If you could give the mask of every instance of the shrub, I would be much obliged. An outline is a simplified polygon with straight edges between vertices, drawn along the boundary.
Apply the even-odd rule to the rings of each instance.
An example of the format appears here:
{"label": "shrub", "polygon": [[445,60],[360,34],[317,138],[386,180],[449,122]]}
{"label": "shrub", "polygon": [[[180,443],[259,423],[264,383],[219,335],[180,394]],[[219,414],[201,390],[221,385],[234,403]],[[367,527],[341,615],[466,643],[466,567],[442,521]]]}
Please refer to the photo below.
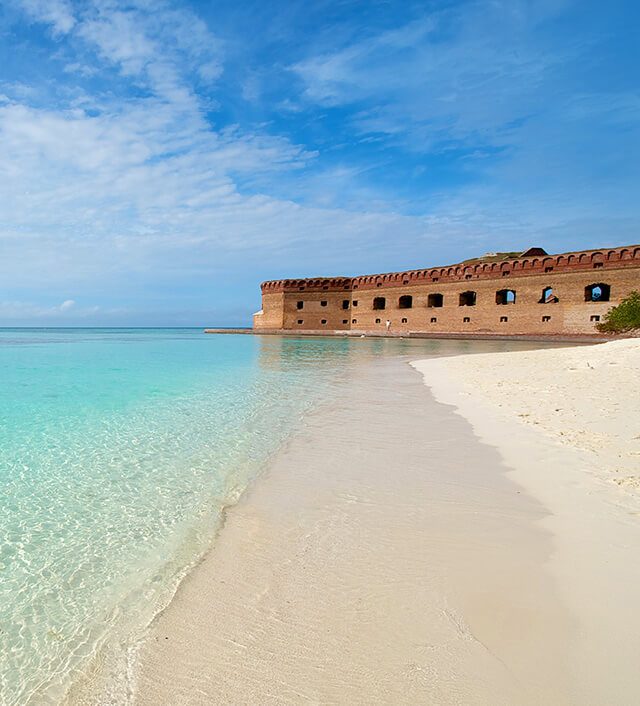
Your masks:
{"label": "shrub", "polygon": [[627,333],[636,330],[640,330],[640,291],[634,290],[616,306],[610,309],[604,316],[604,321],[596,325],[597,329],[601,332],[606,333]]}

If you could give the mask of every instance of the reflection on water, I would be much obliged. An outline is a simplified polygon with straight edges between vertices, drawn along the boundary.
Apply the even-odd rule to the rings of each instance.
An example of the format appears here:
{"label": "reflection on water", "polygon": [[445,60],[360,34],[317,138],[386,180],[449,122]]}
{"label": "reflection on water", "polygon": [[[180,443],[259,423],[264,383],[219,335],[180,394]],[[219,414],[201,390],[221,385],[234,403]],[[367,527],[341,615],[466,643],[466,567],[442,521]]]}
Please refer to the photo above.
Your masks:
{"label": "reflection on water", "polygon": [[58,703],[70,678],[99,649],[125,645],[166,601],[179,577],[211,541],[223,506],[233,500],[297,426],[301,416],[320,402],[340,392],[354,367],[392,356],[408,360],[423,356],[535,347],[530,344],[497,342],[209,335],[191,329],[0,329],[0,490],[3,511],[0,520],[0,704]]}
{"label": "reflection on water", "polygon": [[418,358],[520,350],[528,350],[544,347],[559,347],[567,345],[562,343],[544,343],[523,341],[396,338],[369,337],[361,338],[342,336],[331,337],[262,335],[254,339],[258,341],[259,349],[258,363],[266,369],[278,370],[286,367],[325,364],[336,374],[343,372],[351,364],[359,365],[377,360],[384,356],[391,356],[409,361]]}

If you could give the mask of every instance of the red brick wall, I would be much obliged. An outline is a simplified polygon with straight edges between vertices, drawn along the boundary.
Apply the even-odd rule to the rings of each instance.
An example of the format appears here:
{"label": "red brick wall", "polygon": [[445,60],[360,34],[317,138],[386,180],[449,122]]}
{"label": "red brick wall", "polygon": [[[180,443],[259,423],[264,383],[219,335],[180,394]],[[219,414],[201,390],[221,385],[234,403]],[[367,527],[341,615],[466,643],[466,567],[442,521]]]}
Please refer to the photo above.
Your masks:
{"label": "red brick wall", "polygon": [[[254,321],[254,328],[314,330],[384,330],[389,319],[391,330],[442,333],[560,334],[565,333],[594,333],[596,322],[591,317],[601,317],[633,289],[640,289],[640,246],[619,248],[549,256],[538,256],[494,263],[467,265],[349,278],[294,280],[279,280],[262,284],[263,314]],[[611,285],[610,302],[585,302],[585,287],[600,282]],[[515,290],[515,303],[496,304],[496,292],[503,289]],[[476,291],[476,306],[459,306],[459,294],[465,291]],[[542,289],[550,285],[559,302],[541,304]],[[445,299],[441,308],[427,307],[429,293],[441,293]],[[377,311],[372,308],[374,297],[385,297],[386,309]],[[399,298],[408,295],[413,298],[412,308],[399,308]],[[349,309],[342,309],[344,299],[349,301]]]}

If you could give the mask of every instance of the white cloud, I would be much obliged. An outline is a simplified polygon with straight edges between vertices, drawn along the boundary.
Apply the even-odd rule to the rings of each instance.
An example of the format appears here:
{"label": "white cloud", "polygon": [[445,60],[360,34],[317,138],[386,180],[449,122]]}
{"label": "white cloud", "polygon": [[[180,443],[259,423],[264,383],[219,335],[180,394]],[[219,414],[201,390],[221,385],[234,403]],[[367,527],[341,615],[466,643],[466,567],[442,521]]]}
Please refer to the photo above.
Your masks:
{"label": "white cloud", "polygon": [[[123,100],[95,95],[75,95],[73,104],[61,109],[43,108],[25,101],[17,85],[14,100],[0,107],[0,172],[7,187],[0,194],[0,208],[9,215],[0,238],[6,257],[0,264],[0,275],[7,286],[35,282],[44,277],[49,283],[86,282],[99,277],[106,282],[135,273],[140,277],[168,277],[172,271],[210,271],[221,267],[220,263],[258,250],[270,252],[272,258],[288,247],[316,255],[319,246],[331,248],[327,260],[340,252],[358,252],[364,240],[384,246],[384,235],[393,224],[410,238],[424,238],[424,222],[398,214],[347,212],[316,199],[317,208],[304,208],[291,201],[259,193],[257,185],[274,173],[304,169],[317,154],[260,130],[247,131],[233,125],[216,131],[205,118],[203,106],[184,72],[184,55],[195,69],[203,58],[211,79],[218,69],[210,63],[220,46],[200,22],[190,22],[190,14],[136,3],[127,12],[102,1],[80,16],[74,34],[96,48],[102,61],[119,66],[123,75],[145,86],[151,95]],[[239,190],[237,182],[253,185],[253,193]],[[13,264],[19,259],[25,266],[17,273]]]}
{"label": "white cloud", "polygon": [[71,3],[66,0],[17,0],[30,17],[36,21],[48,24],[52,27],[54,34],[65,34],[71,31],[76,22],[72,9]]}
{"label": "white cloud", "polygon": [[32,285],[45,281],[59,288],[69,283],[110,282],[135,276],[146,280],[169,278],[174,271],[202,273],[218,271],[222,263],[235,259],[238,265],[256,252],[268,253],[274,264],[286,249],[298,260],[310,256],[320,264],[319,249],[327,248],[326,261],[336,260],[338,253],[358,253],[364,241],[385,249],[384,237],[391,227],[409,238],[424,238],[424,222],[393,213],[371,214],[345,211],[319,203],[317,208],[304,208],[295,203],[261,194],[244,193],[238,189],[235,178],[251,181],[281,171],[300,170],[316,156],[280,137],[241,130],[237,125],[213,132],[198,110],[153,96],[120,104],[106,100],[96,106],[93,100],[91,115],[81,109],[47,110],[13,102],[0,107],[0,174],[5,186],[0,193],[0,208],[6,215],[0,242],[5,257],[0,261],[0,277],[6,287]]}
{"label": "white cloud", "polygon": [[45,306],[34,302],[22,301],[0,301],[0,322],[4,321],[32,319],[61,319],[68,315],[73,315],[74,318],[83,318],[90,317],[99,312],[99,307],[95,306],[89,307],[77,307],[73,300],[68,300],[59,305]]}
{"label": "white cloud", "polygon": [[90,16],[81,23],[78,34],[88,42],[96,47],[101,57],[115,63],[119,64],[125,74],[136,74],[142,72],[148,62],[161,55],[161,46],[141,30],[137,15],[132,11],[112,11],[108,12],[98,9],[97,13]]}

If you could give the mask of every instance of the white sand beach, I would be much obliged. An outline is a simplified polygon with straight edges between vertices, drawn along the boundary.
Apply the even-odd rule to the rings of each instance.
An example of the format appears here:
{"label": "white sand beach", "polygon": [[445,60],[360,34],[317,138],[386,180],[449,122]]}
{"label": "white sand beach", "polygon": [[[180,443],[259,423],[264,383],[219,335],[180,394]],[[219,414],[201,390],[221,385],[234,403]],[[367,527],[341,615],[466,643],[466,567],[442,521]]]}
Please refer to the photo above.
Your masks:
{"label": "white sand beach", "polygon": [[[455,388],[474,405],[490,409],[506,423],[516,420],[541,432],[558,443],[588,454],[589,462],[585,468],[597,481],[612,482],[630,491],[640,489],[640,339],[624,339],[600,345],[460,356],[416,362],[415,367],[425,374],[425,380],[440,401],[460,403],[451,387]],[[459,410],[475,423],[475,416],[468,404]]]}
{"label": "white sand beach", "polygon": [[[226,524],[203,563],[185,580],[173,602],[152,626],[151,637],[139,655],[141,670],[135,688],[137,704],[266,704],[335,703],[532,704],[558,697],[557,703],[571,703],[574,687],[565,681],[563,663],[573,623],[542,566],[552,549],[549,535],[536,525],[546,511],[507,480],[495,450],[476,442],[467,423],[430,399],[417,374],[404,362],[387,360],[363,372],[348,385],[349,396],[308,417],[305,428],[274,460],[268,472],[228,514]],[[496,625],[477,633],[474,621],[483,628],[486,614],[495,611]]]}
{"label": "white sand beach", "polygon": [[480,439],[498,449],[503,460],[512,470],[508,475],[551,511],[541,523],[552,532],[554,550],[548,565],[578,626],[568,654],[571,673],[586,688],[583,704],[632,704],[640,702],[640,681],[637,670],[637,655],[640,650],[640,611],[636,602],[640,579],[640,339],[628,339],[592,346],[434,359],[414,363],[438,401],[453,406],[469,422]]}
{"label": "white sand beach", "polygon": [[[267,471],[233,509],[208,555],[183,582],[170,606],[151,624],[149,638],[136,655],[130,699],[137,704],[509,704],[635,704],[640,698],[636,656],[640,648],[640,617],[636,596],[640,578],[640,508],[630,479],[637,447],[639,342],[623,341],[604,345],[439,358],[415,363],[438,402],[406,363],[387,359],[362,370],[343,396],[307,418],[304,429],[273,460]],[[114,703],[108,692],[96,701]]]}

